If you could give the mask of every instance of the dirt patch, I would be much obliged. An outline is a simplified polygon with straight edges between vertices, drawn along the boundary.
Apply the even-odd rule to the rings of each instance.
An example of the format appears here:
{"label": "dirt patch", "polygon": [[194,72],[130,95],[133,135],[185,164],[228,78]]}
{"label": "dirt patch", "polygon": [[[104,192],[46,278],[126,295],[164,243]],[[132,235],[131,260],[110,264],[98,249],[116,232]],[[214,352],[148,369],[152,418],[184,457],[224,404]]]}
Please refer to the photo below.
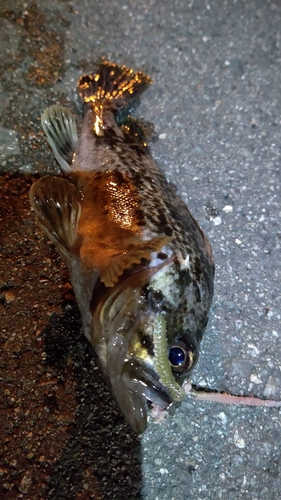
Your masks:
{"label": "dirt patch", "polygon": [[37,226],[30,208],[28,194],[32,179],[27,177],[13,177],[6,175],[0,177],[0,379],[1,388],[0,403],[1,440],[0,445],[0,496],[8,500],[20,498],[37,499],[78,499],[141,498],[140,444],[124,420],[107,390],[94,363],[90,347],[83,335],[80,318],[66,268],[52,245],[46,240]]}

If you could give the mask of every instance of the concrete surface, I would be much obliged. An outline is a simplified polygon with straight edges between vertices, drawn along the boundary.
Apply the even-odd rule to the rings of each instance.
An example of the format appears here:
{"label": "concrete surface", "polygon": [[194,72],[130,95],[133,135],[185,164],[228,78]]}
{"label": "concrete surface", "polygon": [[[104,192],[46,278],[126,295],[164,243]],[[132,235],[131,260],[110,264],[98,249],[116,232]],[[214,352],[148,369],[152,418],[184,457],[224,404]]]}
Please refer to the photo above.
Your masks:
{"label": "concrete surface", "polygon": [[[0,171],[26,174],[57,172],[57,167],[40,129],[39,117],[42,110],[53,102],[67,105],[80,117],[74,86],[81,72],[90,71],[95,60],[103,54],[113,61],[146,71],[155,81],[143,97],[137,114],[154,124],[160,139],[152,147],[153,154],[169,179],[173,182],[211,240],[216,262],[216,292],[208,328],[202,346],[200,362],[193,376],[193,382],[210,388],[233,393],[281,399],[280,357],[281,353],[280,189],[281,103],[281,0],[184,1],[128,0],[33,1],[5,0],[0,5],[0,65],[2,73],[0,88]],[[100,386],[102,382],[90,382],[97,372],[91,373],[85,384],[82,367],[76,366],[76,389],[80,395],[73,403],[76,413],[77,434],[73,440],[60,438],[61,446],[45,484],[37,493],[28,493],[28,487],[19,489],[19,477],[2,488],[3,498],[54,499],[121,498],[153,500],[200,500],[219,499],[276,500],[281,498],[281,410],[231,406],[187,400],[162,425],[150,424],[140,443],[132,435],[106,396],[108,407],[104,405],[103,389],[92,405],[99,423],[85,422],[91,396],[87,385]],[[81,476],[88,467],[97,485],[102,484],[100,496],[82,487]],[[56,331],[65,328],[64,320],[57,319]],[[83,408],[83,391],[87,393],[88,407]],[[103,452],[103,437],[106,433],[107,453]],[[83,354],[88,347],[80,335]],[[91,368],[88,352],[84,369]],[[30,472],[38,465],[30,459]],[[113,461],[107,460],[111,453],[115,453]],[[31,225],[34,220],[26,208]],[[46,319],[45,329],[52,328]],[[126,449],[124,435],[129,436]],[[75,462],[75,474],[70,472]]]}

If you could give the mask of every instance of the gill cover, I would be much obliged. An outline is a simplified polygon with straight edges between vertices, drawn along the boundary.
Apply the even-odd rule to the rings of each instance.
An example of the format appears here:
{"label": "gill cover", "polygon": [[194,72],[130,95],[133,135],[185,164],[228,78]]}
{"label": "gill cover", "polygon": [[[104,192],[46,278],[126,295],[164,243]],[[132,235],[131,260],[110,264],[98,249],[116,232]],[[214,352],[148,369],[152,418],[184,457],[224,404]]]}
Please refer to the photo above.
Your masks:
{"label": "gill cover", "polygon": [[[139,288],[117,286],[102,303],[100,302],[93,316],[91,341],[99,359],[101,366],[121,410],[129,423],[137,433],[143,432],[147,424],[147,400],[163,410],[170,406],[175,401],[181,401],[184,396],[184,391],[177,383],[173,375],[168,357],[165,314],[161,313],[152,315],[145,310]],[[149,353],[141,339],[148,335],[154,344],[154,353]]]}
{"label": "gill cover", "polygon": [[129,423],[136,432],[140,433],[145,430],[147,422],[147,408],[146,399],[140,395],[139,391],[133,391],[124,384],[124,367],[130,357],[130,346],[135,330],[136,323],[138,320],[137,306],[139,299],[139,290],[133,290],[130,288],[124,288],[121,293],[117,286],[103,303],[99,302],[98,306],[94,313],[92,322],[91,335],[91,341],[96,353],[103,372],[121,410]]}

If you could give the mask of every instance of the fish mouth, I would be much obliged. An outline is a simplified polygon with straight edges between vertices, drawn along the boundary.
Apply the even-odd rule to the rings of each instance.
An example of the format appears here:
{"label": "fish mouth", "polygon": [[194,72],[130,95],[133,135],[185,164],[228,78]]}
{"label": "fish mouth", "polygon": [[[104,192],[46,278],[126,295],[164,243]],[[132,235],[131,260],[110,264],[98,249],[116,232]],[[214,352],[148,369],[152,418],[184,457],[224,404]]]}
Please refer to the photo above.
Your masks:
{"label": "fish mouth", "polygon": [[113,356],[107,365],[106,378],[119,407],[129,424],[137,434],[143,433],[147,426],[148,402],[161,410],[165,410],[171,406],[175,401],[168,389],[161,382],[158,374],[153,367],[145,360],[135,357],[128,359],[123,359],[123,363],[117,356]]}
{"label": "fish mouth", "polygon": [[122,380],[125,387],[142,398],[144,398],[163,410],[168,408],[174,401],[174,400],[167,388],[163,385],[159,379],[159,376],[152,367],[147,364],[142,360],[138,359],[133,359],[125,362],[123,369]]}
{"label": "fish mouth", "polygon": [[146,430],[147,422],[148,401],[161,410],[167,409],[172,403],[181,401],[185,395],[182,388],[177,382],[172,372],[167,353],[166,322],[164,314],[150,315],[146,325],[146,332],[153,333],[154,347],[154,355],[150,356],[144,348],[139,356],[130,345],[129,339],[133,337],[135,329],[133,322],[130,329],[126,330],[126,335],[121,335],[118,331],[108,339],[106,359],[106,371],[110,381],[111,388],[121,410],[129,423],[138,434]]}
{"label": "fish mouth", "polygon": [[152,367],[142,359],[134,358],[126,361],[123,365],[122,374],[119,380],[110,378],[110,381],[113,393],[126,419],[136,433],[140,434],[144,432],[147,426],[148,401],[161,410],[165,410],[173,404],[174,400],[166,387],[161,382],[158,375]]}
{"label": "fish mouth", "polygon": [[171,365],[168,358],[167,353],[166,324],[165,315],[160,313],[150,317],[150,319],[147,324],[147,331],[153,331],[154,349],[154,355],[153,360],[147,356],[142,359],[133,355],[124,361],[122,373],[122,382],[125,387],[146,403],[146,399],[161,410],[167,409],[172,403],[181,401],[184,396],[184,392],[181,386],[177,382],[172,372]]}

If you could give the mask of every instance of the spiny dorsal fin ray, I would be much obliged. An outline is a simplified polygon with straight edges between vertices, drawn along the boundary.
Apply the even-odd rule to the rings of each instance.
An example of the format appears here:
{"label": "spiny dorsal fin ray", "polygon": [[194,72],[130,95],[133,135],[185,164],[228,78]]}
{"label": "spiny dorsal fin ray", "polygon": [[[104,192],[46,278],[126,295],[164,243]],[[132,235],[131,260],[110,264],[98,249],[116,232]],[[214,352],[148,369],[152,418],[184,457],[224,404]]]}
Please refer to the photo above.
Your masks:
{"label": "spiny dorsal fin ray", "polygon": [[47,176],[39,180],[32,185],[29,196],[32,207],[36,214],[38,220],[43,229],[52,242],[56,245],[62,254],[68,257],[75,242],[77,237],[77,228],[81,210],[80,199],[80,194],[76,187],[67,180],[56,177],[51,177]]}
{"label": "spiny dorsal fin ray", "polygon": [[41,121],[42,127],[46,135],[55,157],[59,164],[61,169],[66,173],[70,173],[71,171],[70,165],[71,165],[78,139],[77,134],[77,129],[75,119],[71,112],[62,106],[54,105],[45,110],[41,117]]}

